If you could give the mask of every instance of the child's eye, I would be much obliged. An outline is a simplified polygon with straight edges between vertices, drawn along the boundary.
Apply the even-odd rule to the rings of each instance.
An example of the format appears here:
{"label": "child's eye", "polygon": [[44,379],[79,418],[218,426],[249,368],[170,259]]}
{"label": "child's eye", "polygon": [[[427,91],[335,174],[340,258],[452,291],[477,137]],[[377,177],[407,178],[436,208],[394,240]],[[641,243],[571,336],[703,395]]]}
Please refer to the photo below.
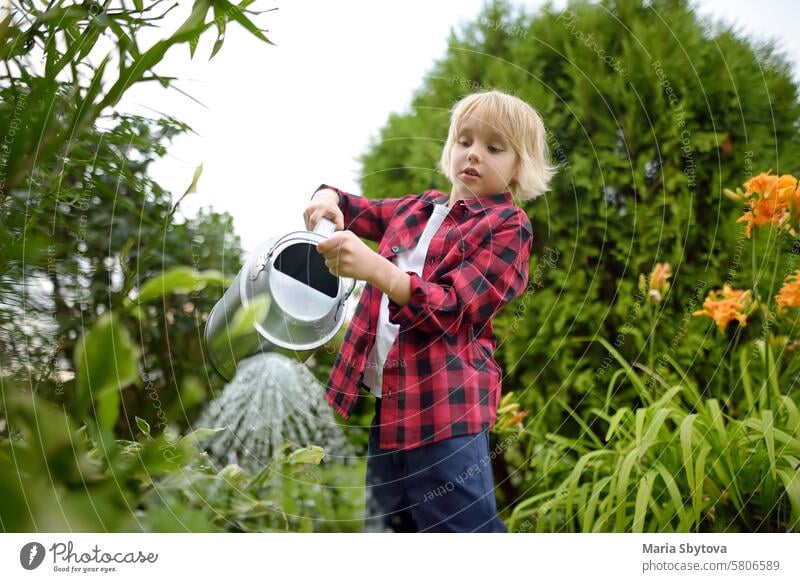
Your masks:
{"label": "child's eye", "polygon": [[504,150],[494,147],[495,146],[490,146],[489,149],[491,151],[497,152],[501,152]]}

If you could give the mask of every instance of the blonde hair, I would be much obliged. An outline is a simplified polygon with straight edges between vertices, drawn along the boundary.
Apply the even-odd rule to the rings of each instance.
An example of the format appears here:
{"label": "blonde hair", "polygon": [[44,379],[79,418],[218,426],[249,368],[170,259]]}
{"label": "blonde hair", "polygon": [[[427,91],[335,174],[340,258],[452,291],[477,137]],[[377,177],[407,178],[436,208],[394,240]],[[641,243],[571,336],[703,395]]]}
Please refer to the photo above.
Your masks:
{"label": "blonde hair", "polygon": [[519,158],[517,177],[508,187],[518,200],[532,200],[544,194],[549,188],[549,183],[558,168],[550,164],[545,126],[538,112],[526,102],[519,98],[496,90],[491,90],[469,94],[457,102],[452,109],[451,121],[448,135],[439,164],[439,169],[452,184],[455,178],[450,174],[451,151],[457,140],[464,121],[470,118],[481,120],[506,136]]}

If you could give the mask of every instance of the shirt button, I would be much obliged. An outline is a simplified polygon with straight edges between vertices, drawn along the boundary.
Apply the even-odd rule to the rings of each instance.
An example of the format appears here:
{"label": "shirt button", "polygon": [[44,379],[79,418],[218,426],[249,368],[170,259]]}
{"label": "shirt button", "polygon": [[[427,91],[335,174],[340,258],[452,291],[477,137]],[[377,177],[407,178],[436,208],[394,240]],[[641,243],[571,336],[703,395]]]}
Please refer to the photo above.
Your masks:
{"label": "shirt button", "polygon": [[399,246],[392,246],[392,251],[395,252],[399,252],[400,248]]}

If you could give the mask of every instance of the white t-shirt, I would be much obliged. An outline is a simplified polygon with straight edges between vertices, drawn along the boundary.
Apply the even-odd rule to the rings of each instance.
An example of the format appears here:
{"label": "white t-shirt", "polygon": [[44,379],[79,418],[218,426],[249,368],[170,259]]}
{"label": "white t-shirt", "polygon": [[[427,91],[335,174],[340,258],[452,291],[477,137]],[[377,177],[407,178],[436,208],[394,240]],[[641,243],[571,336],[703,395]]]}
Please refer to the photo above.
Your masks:
{"label": "white t-shirt", "polygon": [[[382,393],[383,370],[388,353],[396,339],[399,331],[399,325],[389,322],[388,302],[390,298],[383,292],[381,299],[377,328],[377,337],[373,347],[367,357],[367,361],[363,379],[364,383],[376,397],[381,397]],[[398,268],[405,272],[411,271],[421,276],[431,238],[437,231],[448,214],[450,209],[446,202],[442,204],[434,204],[433,211],[417,245],[413,248],[399,253],[395,258],[394,262]]]}

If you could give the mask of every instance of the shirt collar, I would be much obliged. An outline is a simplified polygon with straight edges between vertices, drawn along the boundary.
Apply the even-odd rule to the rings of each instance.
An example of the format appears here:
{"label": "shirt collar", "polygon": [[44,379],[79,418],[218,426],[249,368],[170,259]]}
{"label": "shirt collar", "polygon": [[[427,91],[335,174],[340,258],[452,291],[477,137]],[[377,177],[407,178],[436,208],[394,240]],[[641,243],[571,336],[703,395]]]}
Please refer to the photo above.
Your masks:
{"label": "shirt collar", "polygon": [[[457,201],[456,204],[462,203],[466,207],[473,213],[485,211],[492,207],[507,204],[513,204],[513,198],[510,191],[466,199]],[[441,204],[446,205],[449,200],[449,195],[440,191],[430,190],[425,193],[425,198],[435,204]]]}

